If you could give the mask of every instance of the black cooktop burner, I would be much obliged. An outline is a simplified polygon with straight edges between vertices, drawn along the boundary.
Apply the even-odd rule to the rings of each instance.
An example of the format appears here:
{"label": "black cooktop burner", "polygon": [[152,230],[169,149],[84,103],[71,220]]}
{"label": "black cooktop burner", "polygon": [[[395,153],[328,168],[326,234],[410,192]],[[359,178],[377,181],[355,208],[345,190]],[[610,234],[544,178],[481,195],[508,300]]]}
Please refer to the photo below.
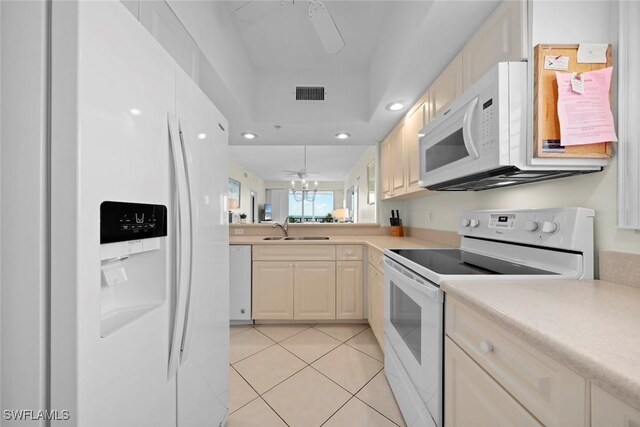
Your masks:
{"label": "black cooktop burner", "polygon": [[413,262],[438,274],[447,275],[553,275],[557,273],[534,268],[490,257],[479,255],[458,249],[395,249],[391,251]]}

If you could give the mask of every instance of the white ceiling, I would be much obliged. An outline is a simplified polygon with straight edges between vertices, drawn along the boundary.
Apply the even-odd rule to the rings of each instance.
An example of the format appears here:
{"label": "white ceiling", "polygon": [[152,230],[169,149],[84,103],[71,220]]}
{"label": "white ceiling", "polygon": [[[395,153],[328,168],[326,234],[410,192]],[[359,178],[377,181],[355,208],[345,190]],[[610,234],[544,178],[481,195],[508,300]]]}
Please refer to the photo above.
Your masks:
{"label": "white ceiling", "polygon": [[[292,176],[285,171],[297,171],[304,168],[304,146],[230,146],[230,158],[264,180],[277,181],[290,181],[297,178]],[[310,181],[344,181],[348,173],[362,156],[368,147],[364,146],[307,146],[307,169]]]}
{"label": "white ceiling", "polygon": [[[212,67],[200,73],[200,85],[215,97],[217,105],[229,120],[230,144],[254,147],[265,145],[288,146],[294,145],[331,146],[339,143],[333,135],[345,131],[353,136],[340,144],[347,147],[371,145],[381,141],[406,112],[388,112],[384,106],[399,99],[410,106],[417,100],[496,6],[500,0],[428,0],[410,1],[324,0],[345,42],[345,48],[336,55],[326,55],[307,15],[308,0],[288,0],[280,7],[280,0],[254,0],[271,11],[252,23],[243,22],[234,11],[247,0],[228,1],[166,0],[198,45]],[[289,153],[280,147],[272,150],[249,150],[233,159],[264,179],[275,179],[279,170],[293,168],[283,160]],[[347,154],[315,167],[330,179],[346,175],[360,156]],[[295,101],[295,85],[326,85],[326,101]],[[239,135],[245,131],[258,132],[259,138],[249,142]]]}

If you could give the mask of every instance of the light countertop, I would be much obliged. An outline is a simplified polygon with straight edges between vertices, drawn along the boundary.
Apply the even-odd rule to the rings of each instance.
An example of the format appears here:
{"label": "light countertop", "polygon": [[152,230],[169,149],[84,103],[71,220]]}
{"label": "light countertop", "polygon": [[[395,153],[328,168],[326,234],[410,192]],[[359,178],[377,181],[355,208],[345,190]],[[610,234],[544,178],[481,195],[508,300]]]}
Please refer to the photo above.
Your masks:
{"label": "light countertop", "polygon": [[273,240],[269,241],[263,240],[265,236],[229,236],[229,243],[232,245],[251,245],[264,244],[268,245],[277,244],[311,245],[326,244],[353,244],[368,245],[381,251],[388,248],[411,248],[446,247],[446,245],[421,239],[406,237],[395,237],[379,235],[375,236],[343,235],[338,235],[334,236],[330,236],[329,240],[313,240],[301,241],[291,240],[287,241],[283,240]]}
{"label": "light countertop", "polygon": [[622,400],[640,410],[640,288],[593,280],[545,280],[495,281],[469,280],[444,282],[441,287],[447,294],[468,305],[538,349]]}

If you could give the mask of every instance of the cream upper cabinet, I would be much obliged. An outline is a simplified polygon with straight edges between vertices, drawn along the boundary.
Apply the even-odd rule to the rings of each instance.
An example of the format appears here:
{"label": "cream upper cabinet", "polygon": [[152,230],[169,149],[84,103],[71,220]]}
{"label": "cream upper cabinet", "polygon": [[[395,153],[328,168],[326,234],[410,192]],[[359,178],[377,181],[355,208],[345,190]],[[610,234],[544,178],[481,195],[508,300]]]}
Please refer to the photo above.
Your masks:
{"label": "cream upper cabinet", "polygon": [[294,319],[294,314],[293,308],[294,304],[293,298],[294,292],[294,262],[267,262],[257,261],[253,263],[252,298],[253,303],[252,310],[253,319]]}
{"label": "cream upper cabinet", "polygon": [[449,64],[432,85],[429,90],[430,94],[430,106],[431,116],[434,117],[444,109],[463,92],[463,67],[462,54],[458,54]]}
{"label": "cream upper cabinet", "polygon": [[640,426],[640,412],[608,393],[598,387],[592,385],[591,389],[592,405],[592,427],[636,427]]}
{"label": "cream upper cabinet", "polygon": [[391,180],[392,188],[391,188],[393,195],[402,194],[405,190],[406,183],[405,179],[404,148],[404,144],[403,125],[397,126],[391,134],[391,153],[392,165],[391,169],[392,181]]}
{"label": "cream upper cabinet", "polygon": [[498,62],[509,61],[520,61],[528,57],[527,36],[526,2],[521,0],[503,1],[489,17],[465,46],[462,52],[462,61],[464,69],[464,90],[475,83]]}
{"label": "cream upper cabinet", "polygon": [[404,128],[405,163],[407,186],[407,192],[422,190],[419,186],[420,174],[420,160],[419,133],[425,124],[425,110],[427,105],[426,101],[406,117]]}
{"label": "cream upper cabinet", "polygon": [[336,262],[310,261],[308,262],[296,262],[294,269],[294,319],[310,319],[319,320],[336,318]]}
{"label": "cream upper cabinet", "polygon": [[384,199],[401,195],[406,192],[405,165],[403,127],[401,123],[393,129],[381,143],[381,188],[382,198]]}
{"label": "cream upper cabinet", "polygon": [[336,319],[362,319],[364,314],[363,307],[364,301],[363,294],[363,263],[360,261],[338,261],[336,264]]}
{"label": "cream upper cabinet", "polygon": [[484,426],[542,426],[537,420],[451,340],[447,337],[445,341],[445,418],[449,427]]}
{"label": "cream upper cabinet", "polygon": [[391,196],[391,176],[392,172],[391,149],[391,140],[389,134],[381,143],[380,155],[381,163],[380,173],[381,189],[382,199],[387,198]]}

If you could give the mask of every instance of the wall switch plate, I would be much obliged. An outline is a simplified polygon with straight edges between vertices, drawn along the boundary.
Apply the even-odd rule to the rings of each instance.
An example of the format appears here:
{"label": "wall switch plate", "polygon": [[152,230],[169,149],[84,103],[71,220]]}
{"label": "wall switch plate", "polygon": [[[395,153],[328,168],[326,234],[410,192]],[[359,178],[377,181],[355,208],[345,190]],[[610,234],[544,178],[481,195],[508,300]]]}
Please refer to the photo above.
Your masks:
{"label": "wall switch plate", "polygon": [[236,229],[234,231],[235,236],[236,235],[243,235],[244,233],[244,229],[240,228]]}

